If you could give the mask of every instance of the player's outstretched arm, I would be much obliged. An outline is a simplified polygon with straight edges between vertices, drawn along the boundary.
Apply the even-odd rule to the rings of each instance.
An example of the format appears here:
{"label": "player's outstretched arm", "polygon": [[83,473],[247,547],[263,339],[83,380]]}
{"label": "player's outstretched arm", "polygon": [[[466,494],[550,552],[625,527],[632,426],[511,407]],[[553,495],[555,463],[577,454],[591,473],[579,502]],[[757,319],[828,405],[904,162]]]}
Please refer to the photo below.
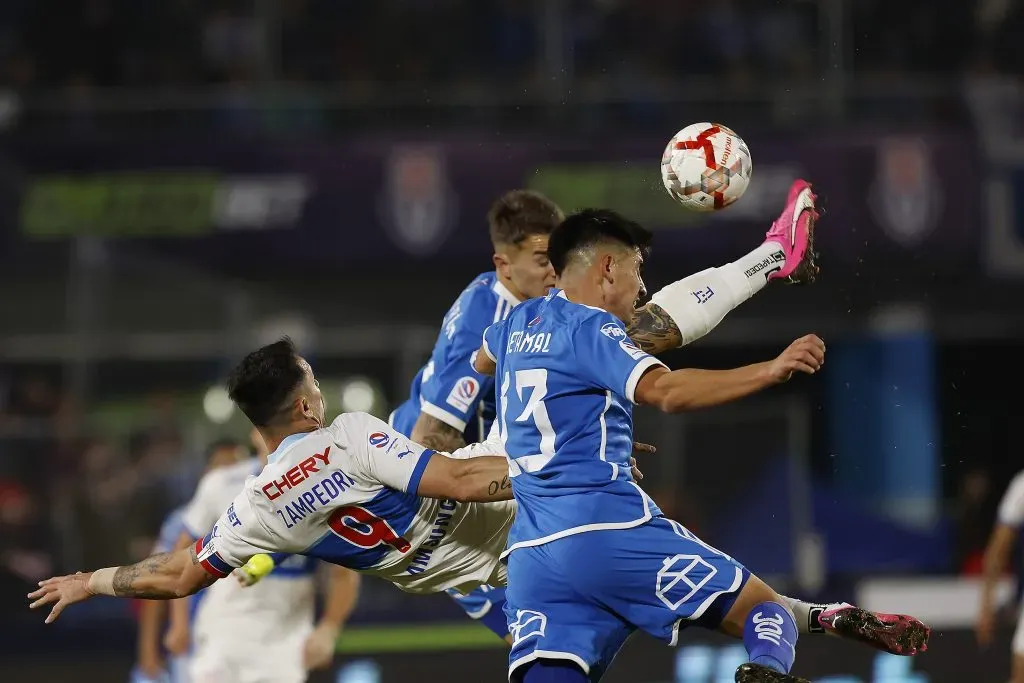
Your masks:
{"label": "player's outstretched arm", "polygon": [[634,395],[637,403],[651,405],[665,412],[672,413],[720,405],[752,394],[774,385],[788,381],[795,372],[814,374],[823,365],[825,349],[823,341],[815,335],[808,335],[795,341],[774,360],[723,371],[695,369],[668,370],[662,366],[652,368],[638,382]]}
{"label": "player's outstretched arm", "polygon": [[39,589],[27,595],[32,601],[30,608],[35,609],[48,605],[54,605],[44,622],[52,623],[68,605],[83,601],[97,595],[158,600],[167,600],[190,595],[213,583],[216,579],[200,566],[194,546],[149,557],[133,565],[105,568],[90,572],[51,578],[40,582]]}
{"label": "player's outstretched arm", "polygon": [[438,452],[431,456],[425,468],[417,490],[418,495],[430,498],[449,498],[464,502],[492,502],[512,499],[511,486],[508,475],[508,461],[506,457],[484,456],[462,459],[452,458]]}

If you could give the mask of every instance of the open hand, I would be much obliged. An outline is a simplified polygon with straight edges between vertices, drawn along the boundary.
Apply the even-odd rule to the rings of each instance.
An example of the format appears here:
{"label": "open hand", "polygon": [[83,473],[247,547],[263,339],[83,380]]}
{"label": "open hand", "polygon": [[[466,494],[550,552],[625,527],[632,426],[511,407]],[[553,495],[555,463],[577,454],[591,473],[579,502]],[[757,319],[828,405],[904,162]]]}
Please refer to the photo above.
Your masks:
{"label": "open hand", "polygon": [[88,583],[91,573],[80,573],[50,578],[39,582],[39,588],[26,596],[33,601],[29,608],[36,609],[52,603],[53,607],[44,622],[48,624],[56,620],[64,609],[69,605],[83,601],[93,596],[88,587]]}
{"label": "open hand", "polygon": [[[656,446],[638,442],[633,442],[633,454],[640,454],[645,453],[652,454],[656,452]],[[644,476],[637,465],[637,461],[635,457],[630,457],[630,461],[631,471],[634,479],[638,481],[642,480]]]}
{"label": "open hand", "polygon": [[823,365],[825,353],[825,344],[818,336],[811,334],[798,339],[791,344],[775,359],[769,362],[768,371],[769,376],[775,383],[782,383],[788,381],[795,371],[807,374],[815,374]]}
{"label": "open hand", "polygon": [[303,651],[303,659],[304,667],[308,670],[326,668],[332,661],[335,651],[339,630],[331,625],[319,624],[310,634],[305,641]]}

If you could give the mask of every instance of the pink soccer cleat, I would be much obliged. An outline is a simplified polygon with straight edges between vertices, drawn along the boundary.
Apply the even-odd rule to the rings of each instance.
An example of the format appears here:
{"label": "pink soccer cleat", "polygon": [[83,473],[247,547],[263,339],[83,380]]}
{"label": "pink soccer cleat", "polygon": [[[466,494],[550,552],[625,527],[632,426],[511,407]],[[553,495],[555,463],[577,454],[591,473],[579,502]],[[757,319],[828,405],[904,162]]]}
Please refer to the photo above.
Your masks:
{"label": "pink soccer cleat", "polygon": [[785,255],[785,266],[768,275],[769,280],[782,279],[795,284],[808,284],[814,282],[818,274],[817,255],[814,249],[814,229],[816,221],[819,216],[815,205],[816,197],[807,181],[799,179],[792,184],[785,209],[766,234],[766,242],[778,243]]}
{"label": "pink soccer cleat", "polygon": [[931,629],[913,616],[875,613],[847,604],[838,607],[825,611],[818,616],[818,622],[825,630],[842,638],[858,641],[890,654],[910,656],[926,651]]}

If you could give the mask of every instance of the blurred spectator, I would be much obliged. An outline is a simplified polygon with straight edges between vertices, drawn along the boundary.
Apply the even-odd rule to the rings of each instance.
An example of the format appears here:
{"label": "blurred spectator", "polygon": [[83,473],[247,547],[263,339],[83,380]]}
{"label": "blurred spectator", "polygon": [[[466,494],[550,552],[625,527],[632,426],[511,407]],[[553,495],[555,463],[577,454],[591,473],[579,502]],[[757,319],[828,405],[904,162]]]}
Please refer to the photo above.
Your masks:
{"label": "blurred spectator", "polygon": [[977,575],[981,573],[983,557],[989,533],[995,518],[998,502],[998,491],[993,491],[991,475],[986,468],[974,468],[965,474],[961,483],[956,503],[956,535],[955,550],[956,566],[959,572],[968,575]]}

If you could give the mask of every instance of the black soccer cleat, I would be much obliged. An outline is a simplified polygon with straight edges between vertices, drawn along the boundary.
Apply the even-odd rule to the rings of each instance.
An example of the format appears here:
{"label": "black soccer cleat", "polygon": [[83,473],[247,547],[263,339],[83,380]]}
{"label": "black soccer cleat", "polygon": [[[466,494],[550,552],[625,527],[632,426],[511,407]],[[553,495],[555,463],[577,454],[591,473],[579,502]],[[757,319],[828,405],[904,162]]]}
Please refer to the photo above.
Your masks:
{"label": "black soccer cleat", "polygon": [[895,655],[911,656],[927,650],[931,629],[916,618],[907,615],[875,613],[850,605],[843,605],[824,612],[818,616],[818,622],[825,630],[845,639],[854,640]]}
{"label": "black soccer cleat", "polygon": [[755,663],[746,663],[737,668],[735,675],[735,683],[811,683],[809,680],[788,674],[779,672]]}

